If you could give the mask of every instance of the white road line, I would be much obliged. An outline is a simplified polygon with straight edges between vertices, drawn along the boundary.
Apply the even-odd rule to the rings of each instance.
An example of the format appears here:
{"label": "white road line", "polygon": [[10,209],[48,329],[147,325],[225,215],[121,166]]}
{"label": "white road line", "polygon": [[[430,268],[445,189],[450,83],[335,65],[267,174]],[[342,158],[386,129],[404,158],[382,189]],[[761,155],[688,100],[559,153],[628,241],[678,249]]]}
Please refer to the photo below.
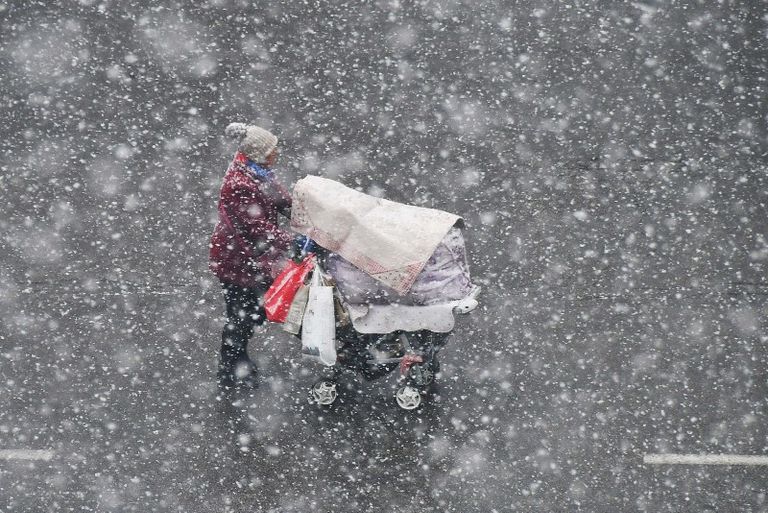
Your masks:
{"label": "white road line", "polygon": [[647,464],[664,465],[768,465],[768,456],[746,455],[720,454],[645,454],[642,461]]}
{"label": "white road line", "polygon": [[17,449],[7,449],[5,450],[0,450],[0,460],[17,460],[40,461],[49,461],[54,458],[55,452],[48,450],[39,450]]}

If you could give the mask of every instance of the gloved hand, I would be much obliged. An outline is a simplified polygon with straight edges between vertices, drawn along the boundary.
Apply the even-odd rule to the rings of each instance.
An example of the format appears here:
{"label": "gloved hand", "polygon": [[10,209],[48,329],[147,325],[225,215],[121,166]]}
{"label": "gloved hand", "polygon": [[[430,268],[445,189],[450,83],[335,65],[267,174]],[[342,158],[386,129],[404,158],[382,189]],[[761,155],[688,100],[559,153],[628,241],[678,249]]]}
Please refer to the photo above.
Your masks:
{"label": "gloved hand", "polygon": [[305,235],[298,235],[294,240],[294,254],[296,259],[301,259],[309,253],[313,252],[316,245],[314,241]]}

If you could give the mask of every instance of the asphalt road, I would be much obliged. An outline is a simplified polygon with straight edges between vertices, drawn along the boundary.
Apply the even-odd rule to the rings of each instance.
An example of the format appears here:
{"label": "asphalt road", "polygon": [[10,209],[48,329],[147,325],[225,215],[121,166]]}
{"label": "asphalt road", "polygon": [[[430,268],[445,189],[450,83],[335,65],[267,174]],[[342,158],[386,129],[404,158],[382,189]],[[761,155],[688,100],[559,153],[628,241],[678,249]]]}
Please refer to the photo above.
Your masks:
{"label": "asphalt road", "polygon": [[610,295],[589,287],[560,294],[559,289],[502,291],[490,286],[479,310],[460,321],[444,354],[438,397],[416,413],[399,410],[393,398],[393,378],[367,384],[349,375],[339,403],[327,411],[307,403],[307,392],[318,367],[300,358],[297,342],[271,327],[257,334],[250,349],[264,375],[261,387],[249,393],[219,394],[213,379],[222,308],[216,289],[126,291],[106,282],[75,293],[50,285],[17,293],[15,305],[20,312],[47,312],[47,323],[30,322],[23,333],[4,327],[3,395],[9,399],[0,419],[3,448],[51,451],[49,461],[2,460],[3,511],[495,511],[765,511],[765,466],[646,465],[645,454],[767,454],[765,413],[768,370],[764,350],[765,295],[742,288],[722,291],[647,290]]}
{"label": "asphalt road", "polygon": [[[645,457],[658,455],[768,456],[767,196],[766,11],[763,1],[732,4],[575,2],[548,6],[537,1],[380,3],[353,8],[340,2],[237,4],[228,2],[35,5],[29,2],[0,4],[0,377],[0,512],[443,512],[570,511],[599,512],[767,512],[768,466],[756,465],[657,464]],[[278,173],[289,184],[305,174],[319,174],[394,200],[445,209],[464,216],[473,277],[484,289],[479,309],[460,321],[443,353],[438,396],[416,413],[400,411],[393,400],[393,378],[368,384],[350,375],[338,405],[327,411],[308,404],[306,395],[318,369],[300,357],[297,342],[272,326],[256,334],[249,350],[261,369],[262,385],[250,393],[219,394],[214,379],[224,302],[206,266],[219,182],[235,144],[222,138],[223,126],[234,120],[261,123],[279,133],[283,151]]]}

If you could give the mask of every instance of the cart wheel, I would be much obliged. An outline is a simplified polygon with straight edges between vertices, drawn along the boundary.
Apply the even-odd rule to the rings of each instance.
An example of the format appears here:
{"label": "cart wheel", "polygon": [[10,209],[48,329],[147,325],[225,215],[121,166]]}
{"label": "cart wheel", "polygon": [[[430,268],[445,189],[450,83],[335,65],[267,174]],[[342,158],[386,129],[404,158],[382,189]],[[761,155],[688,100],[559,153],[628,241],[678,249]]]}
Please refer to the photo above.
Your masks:
{"label": "cart wheel", "polygon": [[414,386],[420,389],[427,389],[434,381],[434,374],[430,367],[423,365],[413,365],[410,369],[408,375],[408,381]]}
{"label": "cart wheel", "polygon": [[310,399],[317,404],[324,406],[332,405],[337,398],[337,386],[335,382],[327,380],[321,380],[313,385],[310,391]]}
{"label": "cart wheel", "polygon": [[422,401],[421,393],[414,387],[406,385],[398,389],[395,395],[398,405],[405,410],[413,410],[419,407]]}

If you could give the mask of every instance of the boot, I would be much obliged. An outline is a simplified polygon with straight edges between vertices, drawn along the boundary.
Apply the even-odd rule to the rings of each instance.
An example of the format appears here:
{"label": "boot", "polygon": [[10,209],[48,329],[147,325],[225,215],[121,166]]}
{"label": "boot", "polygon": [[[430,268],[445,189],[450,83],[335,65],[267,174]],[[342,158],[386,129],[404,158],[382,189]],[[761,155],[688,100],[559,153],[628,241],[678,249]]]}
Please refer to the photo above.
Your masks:
{"label": "boot", "polygon": [[217,377],[219,385],[227,388],[236,386],[255,387],[258,385],[258,373],[256,364],[250,360],[245,350],[235,350],[229,345],[222,345],[220,360],[217,373]]}

